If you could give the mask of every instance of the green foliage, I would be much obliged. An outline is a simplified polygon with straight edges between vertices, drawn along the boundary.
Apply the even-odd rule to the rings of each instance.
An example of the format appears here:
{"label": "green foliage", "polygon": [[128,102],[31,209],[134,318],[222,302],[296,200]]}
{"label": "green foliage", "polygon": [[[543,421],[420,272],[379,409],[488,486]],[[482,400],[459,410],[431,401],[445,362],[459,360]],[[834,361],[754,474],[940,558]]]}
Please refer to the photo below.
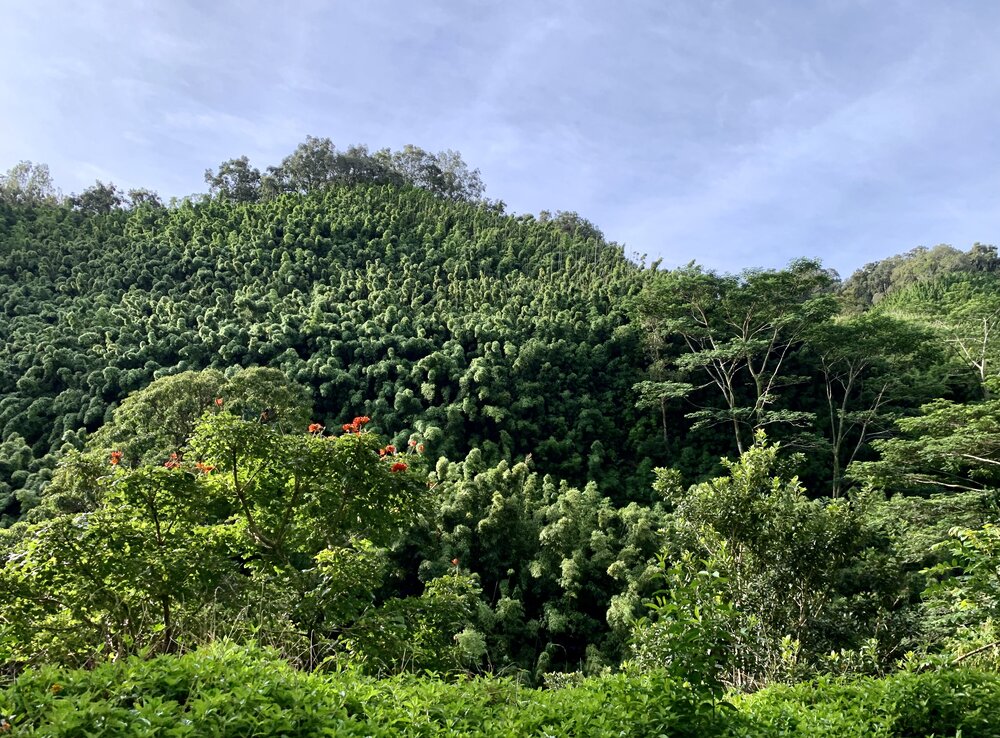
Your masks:
{"label": "green foliage", "polygon": [[993,388],[1000,386],[1000,273],[993,271],[984,274],[951,273],[899,292],[879,305],[879,311],[899,316],[924,325],[938,334],[942,343],[947,346],[954,362],[970,370],[978,384],[983,398],[989,399]]}
{"label": "green foliage", "polygon": [[429,581],[420,597],[393,598],[363,616],[349,630],[343,644],[355,663],[369,673],[386,674],[402,670],[443,672],[463,669],[475,671],[486,654],[486,645],[483,635],[476,629],[481,592],[477,577],[454,572]]}
{"label": "green foliage", "polygon": [[[272,367],[306,388],[315,409],[314,420],[330,425],[363,413],[377,419],[378,430],[399,446],[417,437],[435,453],[459,459],[478,447],[490,463],[532,455],[539,469],[583,485],[591,473],[618,498],[646,494],[647,478],[622,461],[650,453],[663,464],[663,448],[647,449],[643,425],[621,401],[642,377],[642,344],[629,330],[621,298],[638,290],[645,276],[612,244],[566,231],[560,223],[504,216],[494,208],[434,196],[418,189],[341,184],[305,195],[288,194],[251,205],[218,200],[161,209],[149,205],[95,216],[64,208],[12,209],[0,221],[0,389],[0,442],[24,442],[32,451],[4,481],[7,519],[17,519],[36,505],[60,458],[113,418],[117,405],[158,378],[211,368],[238,382],[232,368]],[[169,445],[153,417],[163,413],[190,414],[183,408],[153,410],[158,398],[135,399],[133,421],[124,421],[115,442],[123,446],[127,428],[137,429],[150,454]],[[599,454],[590,450],[600,431],[613,426],[629,430],[602,438]],[[210,387],[189,390],[205,398]]]}
{"label": "green foliage", "polygon": [[99,180],[94,185],[86,189],[78,195],[73,195],[68,198],[68,204],[74,209],[84,213],[93,214],[109,214],[114,210],[122,208],[126,202],[126,196],[112,183],[104,183]]}
{"label": "green foliage", "polygon": [[[943,633],[946,645],[955,653],[958,660],[978,656],[980,661],[995,666],[1000,663],[1000,640],[995,623],[1000,622],[1000,528],[990,522],[977,529],[953,528],[949,539],[936,545],[945,554],[945,558],[927,571],[931,580],[925,594],[925,605],[931,613],[931,624]],[[984,644],[984,635],[990,636]]]}
{"label": "green foliage", "polygon": [[726,598],[725,580],[717,572],[703,567],[686,553],[677,564],[668,567],[664,560],[663,589],[646,605],[651,612],[649,616],[637,620],[630,644],[631,657],[626,665],[626,670],[648,671],[661,669],[700,692],[717,697],[723,694],[722,678],[730,656],[728,652],[737,615]]}
{"label": "green foliage", "polygon": [[109,656],[118,656],[148,647],[172,648],[180,631],[187,631],[186,621],[210,599],[234,568],[216,539],[203,525],[217,503],[191,475],[161,468],[145,468],[130,472],[116,471],[101,479],[103,504],[94,512],[61,516],[32,528],[10,554],[0,574],[3,589],[9,595],[0,606],[0,653],[5,662],[80,662],[102,652]]}
{"label": "green foliage", "polygon": [[[688,413],[696,428],[724,424],[731,426],[736,446],[742,453],[752,432],[773,424],[802,424],[807,416],[800,411],[776,406],[780,389],[793,381],[788,375],[788,357],[798,349],[810,328],[830,318],[836,311],[831,278],[816,262],[801,260],[780,271],[748,270],[739,275],[721,275],[692,266],[660,274],[646,286],[635,303],[635,310],[659,363],[663,342],[673,339],[682,343],[681,353],[671,362],[682,375],[705,381],[721,396],[721,405]],[[671,381],[663,384],[664,396],[676,396],[683,386]]]}
{"label": "green foliage", "polygon": [[[998,468],[995,400],[997,300],[995,248],[921,250],[893,262],[878,310],[837,318],[836,276],[803,259],[784,269],[722,275],[693,266],[664,273],[632,264],[592,223],[572,212],[513,217],[483,198],[482,180],[455,152],[338,150],[330,140],[310,137],[279,165],[259,171],[243,156],[205,174],[213,195],[163,205],[155,194],[101,183],[61,203],[43,168],[22,162],[0,182],[0,570],[0,659],[9,671],[48,661],[79,665],[189,649],[222,639],[264,642],[306,669],[347,667],[373,675],[426,670],[458,676],[495,671],[563,687],[539,697],[507,682],[481,682],[533,706],[530,717],[500,717],[516,733],[609,734],[626,722],[638,734],[713,734],[722,685],[753,689],[818,673],[882,673],[910,647],[909,663],[990,655],[996,636],[995,537],[986,503]],[[854,478],[891,491],[977,490],[959,499],[906,500],[844,490],[842,469],[849,465]],[[432,713],[416,697],[404,720],[394,712],[388,732]],[[765,427],[787,447],[825,452],[790,458],[763,440]],[[831,483],[832,500],[810,499],[805,487]],[[962,528],[956,540],[937,547],[950,521]],[[398,681],[441,698],[444,686]],[[440,458],[429,478],[423,452]],[[985,402],[959,404],[981,388]],[[610,675],[629,656],[629,673]]]}
{"label": "green foliage", "polygon": [[[422,509],[428,494],[421,476],[419,454],[380,453],[379,439],[365,430],[366,418],[356,418],[343,435],[329,436],[314,427],[310,433],[284,434],[278,422],[244,419],[213,404],[192,431],[191,439],[161,465],[125,466],[123,452],[112,452],[102,474],[77,477],[91,489],[64,496],[88,501],[81,512],[59,512],[33,525],[22,523],[6,536],[7,557],[0,571],[0,587],[10,595],[0,603],[0,658],[7,663],[58,661],[76,663],[99,657],[188,647],[213,636],[212,623],[229,618],[235,628],[258,627],[262,636],[279,639],[286,628],[308,640],[307,662],[315,659],[318,639],[332,643],[346,624],[359,617],[381,582],[377,572],[366,577],[357,570],[378,560],[370,541],[386,543]],[[87,469],[93,454],[75,462]],[[166,380],[161,385],[175,389],[178,382]],[[144,397],[159,397],[155,386]]]}
{"label": "green foliage", "polygon": [[919,247],[908,252],[868,264],[855,272],[843,285],[842,292],[847,299],[856,309],[863,310],[882,301],[894,293],[916,285],[931,282],[943,276],[966,273],[991,273],[1000,269],[1000,259],[997,255],[996,247],[975,243],[967,253],[943,244],[931,248]]}
{"label": "green foliage", "polygon": [[662,475],[660,487],[677,501],[668,536],[668,555],[679,560],[707,560],[706,569],[720,573],[721,599],[738,615],[728,629],[733,644],[725,678],[729,684],[746,687],[795,676],[794,669],[814,666],[831,650],[858,648],[865,638],[880,635],[887,640],[880,646],[890,652],[900,634],[884,628],[903,585],[887,534],[869,522],[863,505],[847,500],[809,500],[796,477],[788,479],[782,474],[777,445],[768,445],[760,432],[753,445],[738,461],[724,461],[729,475],[695,486],[683,494],[669,488],[673,480]]}
{"label": "green foliage", "polygon": [[34,164],[30,161],[22,161],[10,168],[4,175],[0,175],[0,204],[34,207],[57,204],[60,199],[60,194],[54,185],[47,164]]}
{"label": "green foliage", "polygon": [[809,338],[809,349],[817,358],[822,376],[826,407],[825,418],[818,424],[826,431],[824,440],[832,459],[832,496],[838,497],[842,491],[844,470],[852,463],[870,440],[884,434],[901,407],[912,406],[935,395],[942,388],[929,385],[922,372],[939,357],[930,332],[914,324],[877,313],[867,313],[857,317],[823,323],[814,327]]}
{"label": "green foliage", "polygon": [[26,673],[0,694],[0,714],[15,735],[69,736],[97,730],[101,735],[296,736],[465,736],[570,735],[609,737],[753,735],[733,729],[742,723],[739,717],[693,699],[683,686],[660,675],[595,677],[572,687],[551,691],[527,689],[508,679],[467,680],[451,684],[431,678],[399,678],[375,681],[353,672],[326,674],[296,672],[267,652],[224,645],[179,657],[161,657],[151,661],[127,660],[102,665],[92,671],[64,671],[48,668]]}
{"label": "green foliage", "polygon": [[848,470],[849,476],[877,489],[925,491],[972,491],[996,488],[1000,469],[1000,399],[976,403],[960,404],[948,400],[940,399],[922,406],[920,416],[899,419],[896,424],[902,433],[900,437],[874,442],[874,446],[882,458],[876,461],[855,463]]}
{"label": "green foliage", "polygon": [[452,684],[432,677],[403,676],[378,681],[354,672],[308,673],[294,671],[271,651],[221,644],[189,654],[105,663],[92,670],[70,670],[48,667],[25,672],[0,692],[0,727],[12,736],[228,736],[478,736],[482,738],[517,736],[584,736],[594,738],[662,736],[700,738],[787,738],[897,736],[1000,736],[1000,679],[994,674],[963,670],[901,674],[885,679],[824,680],[790,687],[775,687],[719,705],[698,700],[687,687],[659,674],[595,676],[556,690],[528,689],[508,679],[465,679]]}
{"label": "green foliage", "polygon": [[775,686],[752,695],[736,699],[736,707],[754,724],[757,735],[822,736],[841,738],[868,738],[874,736],[979,736],[992,738],[1000,735],[1000,679],[994,674],[963,670],[947,670],[920,674],[903,673],[882,679],[865,678],[848,680],[827,678],[794,686]]}
{"label": "green foliage", "polygon": [[432,481],[439,501],[436,512],[414,528],[396,555],[399,562],[416,568],[421,579],[431,579],[458,568],[478,575],[487,609],[478,616],[476,626],[485,636],[487,662],[496,670],[519,669],[539,678],[546,672],[582,668],[592,673],[619,661],[642,598],[654,589],[664,513],[661,507],[632,504],[617,508],[592,485],[579,489],[532,471],[527,463],[484,468],[480,454],[474,452],[462,463],[439,462]]}

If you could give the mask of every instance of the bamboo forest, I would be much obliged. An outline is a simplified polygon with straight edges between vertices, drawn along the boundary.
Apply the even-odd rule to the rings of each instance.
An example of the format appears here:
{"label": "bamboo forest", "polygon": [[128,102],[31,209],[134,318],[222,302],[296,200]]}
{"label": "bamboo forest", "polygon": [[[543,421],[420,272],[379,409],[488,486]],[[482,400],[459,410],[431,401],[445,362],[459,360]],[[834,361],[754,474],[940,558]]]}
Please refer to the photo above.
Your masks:
{"label": "bamboo forest", "polygon": [[172,199],[103,182],[70,197],[59,194],[45,165],[22,161],[0,180],[0,736],[1000,736],[1000,258],[994,245],[921,246],[842,276],[807,254],[779,269],[712,270],[695,263],[673,268],[625,249],[576,211],[513,215],[455,151],[339,149],[329,139],[309,137],[280,163],[259,169],[244,155],[205,171],[206,194]]}

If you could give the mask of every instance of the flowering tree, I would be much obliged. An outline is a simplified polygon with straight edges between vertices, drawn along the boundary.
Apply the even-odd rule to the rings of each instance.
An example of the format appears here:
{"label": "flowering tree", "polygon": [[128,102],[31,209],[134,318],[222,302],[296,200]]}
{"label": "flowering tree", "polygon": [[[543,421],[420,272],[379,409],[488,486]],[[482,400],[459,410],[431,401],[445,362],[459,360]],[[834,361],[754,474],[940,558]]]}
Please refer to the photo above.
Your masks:
{"label": "flowering tree", "polygon": [[18,662],[44,658],[85,662],[99,653],[122,655],[144,648],[165,651],[190,645],[207,636],[218,618],[234,620],[254,602],[267,617],[266,627],[281,627],[314,643],[353,615],[344,602],[369,602],[380,577],[344,576],[375,557],[371,542],[383,543],[419,510],[427,494],[417,453],[387,453],[375,435],[364,430],[369,418],[357,417],[342,435],[327,435],[313,424],[309,433],[283,433],[278,424],[233,415],[222,402],[206,412],[189,441],[158,464],[126,465],[118,449],[105,456],[105,473],[94,480],[96,508],[76,514],[65,514],[7,533],[10,555],[0,571],[0,588],[9,594],[0,604],[0,642]]}

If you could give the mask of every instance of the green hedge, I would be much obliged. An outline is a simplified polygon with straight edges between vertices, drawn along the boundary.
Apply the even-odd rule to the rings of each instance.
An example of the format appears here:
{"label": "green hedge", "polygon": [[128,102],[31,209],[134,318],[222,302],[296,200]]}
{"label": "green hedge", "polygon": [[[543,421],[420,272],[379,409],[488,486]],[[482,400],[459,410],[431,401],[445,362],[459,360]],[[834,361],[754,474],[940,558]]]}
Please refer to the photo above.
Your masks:
{"label": "green hedge", "polygon": [[534,690],[499,678],[446,681],[428,676],[377,680],[345,672],[326,674],[298,672],[264,650],[220,645],[182,656],[102,664],[90,671],[47,667],[24,673],[0,693],[0,736],[94,736],[702,736],[959,736],[983,738],[1000,735],[1000,676],[969,671],[898,675],[884,680],[824,681],[792,687],[774,688],[718,706],[701,701],[686,687],[659,676],[610,676],[590,678],[560,690]]}
{"label": "green hedge", "polygon": [[833,737],[840,738],[912,737],[993,738],[1000,737],[1000,675],[962,669],[923,673],[899,673],[886,678],[825,679],[793,686],[772,687],[757,694],[734,699],[737,708],[761,730],[761,735]]}

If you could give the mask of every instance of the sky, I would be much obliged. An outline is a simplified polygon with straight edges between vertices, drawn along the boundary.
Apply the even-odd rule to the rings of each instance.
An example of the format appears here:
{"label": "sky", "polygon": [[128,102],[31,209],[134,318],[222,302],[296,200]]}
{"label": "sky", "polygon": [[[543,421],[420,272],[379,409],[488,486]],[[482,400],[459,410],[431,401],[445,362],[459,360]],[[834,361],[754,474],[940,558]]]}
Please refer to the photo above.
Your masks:
{"label": "sky", "polygon": [[1000,3],[868,0],[566,0],[193,1],[0,0],[0,173],[23,159],[47,164],[63,193],[79,192],[99,179],[126,188],[149,187],[166,198],[206,191],[204,169],[245,154],[261,169],[278,163],[309,135],[331,138],[339,148],[358,143],[397,149],[410,142],[429,150],[455,149],[482,174],[490,198],[503,200],[512,213],[575,210],[632,253],[671,267],[694,261],[719,271],[780,267],[797,257],[816,257],[845,276],[863,264],[922,245],[998,243],[1000,233]]}

